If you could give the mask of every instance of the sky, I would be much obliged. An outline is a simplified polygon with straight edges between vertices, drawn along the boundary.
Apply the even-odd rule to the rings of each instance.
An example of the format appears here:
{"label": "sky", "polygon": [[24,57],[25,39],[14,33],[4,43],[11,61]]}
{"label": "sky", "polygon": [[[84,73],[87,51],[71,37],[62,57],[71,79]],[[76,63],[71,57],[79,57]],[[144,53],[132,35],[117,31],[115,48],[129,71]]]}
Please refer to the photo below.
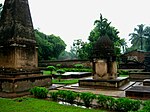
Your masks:
{"label": "sky", "polygon": [[[119,35],[121,38],[125,38],[129,46],[130,46],[129,41],[129,33],[133,33],[135,27],[140,24],[150,25],[150,1],[148,0],[28,0],[29,2],[30,9],[33,23],[35,29],[39,29],[42,32],[48,35],[53,34],[57,36],[60,36],[63,41],[67,44],[67,49],[65,50],[69,51],[70,50],[70,46],[72,46],[74,40],[81,39],[85,42],[89,41],[88,40],[88,36],[90,35],[90,31],[94,28],[94,21],[99,19],[101,13],[105,19],[106,17],[110,23],[111,21],[111,25],[115,27],[120,32]],[[3,4],[4,0],[0,0]]]}

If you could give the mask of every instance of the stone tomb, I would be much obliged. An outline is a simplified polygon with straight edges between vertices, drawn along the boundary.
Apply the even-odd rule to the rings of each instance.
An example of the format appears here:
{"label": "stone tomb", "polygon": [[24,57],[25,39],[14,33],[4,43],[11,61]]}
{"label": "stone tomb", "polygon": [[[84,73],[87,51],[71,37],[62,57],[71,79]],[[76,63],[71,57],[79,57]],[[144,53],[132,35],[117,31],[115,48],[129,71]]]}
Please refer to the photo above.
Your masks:
{"label": "stone tomb", "polygon": [[126,90],[125,93],[126,97],[138,98],[145,99],[149,99],[150,97],[150,79],[145,79],[145,81],[144,79],[142,83],[141,81],[141,84],[134,86]]}
{"label": "stone tomb", "polygon": [[112,88],[116,89],[128,83],[129,83],[129,78],[125,77],[124,78],[118,77],[117,76],[117,68],[116,57],[114,53],[114,48],[113,43],[109,38],[108,36],[103,36],[99,38],[94,47],[92,59],[93,73],[93,79],[87,79],[79,80],[79,86],[82,87],[86,87],[103,88]]}
{"label": "stone tomb", "polygon": [[143,99],[147,99],[148,98],[149,100],[150,96],[150,86],[134,86],[125,91],[125,93],[126,97],[137,98]]}
{"label": "stone tomb", "polygon": [[5,0],[4,5],[1,16],[0,23],[0,96],[3,97],[12,97],[21,96],[27,94],[29,94],[28,90],[36,86],[50,86],[51,84],[51,76],[43,76],[39,69],[38,68],[38,58],[37,47],[35,38],[33,25],[29,7],[28,0]]}

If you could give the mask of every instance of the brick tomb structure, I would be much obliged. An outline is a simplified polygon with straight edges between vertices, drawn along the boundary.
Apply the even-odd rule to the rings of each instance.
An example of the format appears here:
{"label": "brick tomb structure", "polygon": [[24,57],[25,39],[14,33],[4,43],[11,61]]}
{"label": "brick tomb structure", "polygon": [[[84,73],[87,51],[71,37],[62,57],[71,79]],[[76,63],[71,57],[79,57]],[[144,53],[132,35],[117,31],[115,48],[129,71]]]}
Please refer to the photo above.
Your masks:
{"label": "brick tomb structure", "polygon": [[94,47],[92,59],[93,73],[93,79],[91,79],[79,80],[79,86],[83,87],[87,87],[104,88],[114,88],[116,89],[128,83],[129,81],[129,79],[125,77],[126,78],[118,77],[117,76],[117,70],[116,57],[114,51],[114,47],[113,43],[108,36],[102,36],[101,38],[100,36],[96,43]]}
{"label": "brick tomb structure", "polygon": [[0,21],[0,96],[3,97],[14,97],[23,95],[28,94],[29,89],[33,88],[35,86],[50,86],[51,84],[51,76],[43,76],[39,70],[38,67],[38,56],[36,42],[35,38],[33,25],[29,7],[28,0],[5,0]]}

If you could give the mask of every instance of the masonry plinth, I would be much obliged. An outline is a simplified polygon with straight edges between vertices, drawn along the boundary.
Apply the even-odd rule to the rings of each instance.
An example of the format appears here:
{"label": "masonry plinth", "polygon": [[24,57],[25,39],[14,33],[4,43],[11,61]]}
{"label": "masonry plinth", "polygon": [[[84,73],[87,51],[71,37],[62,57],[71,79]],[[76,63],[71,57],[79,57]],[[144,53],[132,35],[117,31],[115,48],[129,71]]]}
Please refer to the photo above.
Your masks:
{"label": "masonry plinth", "polygon": [[3,9],[1,14],[0,23],[0,97],[14,97],[21,96],[27,94],[29,94],[29,90],[34,87],[37,86],[49,86],[52,84],[51,81],[52,77],[50,76],[43,76],[38,67],[38,54],[34,31],[32,20],[29,7],[28,0],[5,0]]}
{"label": "masonry plinth", "polygon": [[98,88],[113,89],[118,89],[124,85],[128,83],[129,83],[129,78],[125,77],[119,77],[115,79],[108,79],[110,80],[106,79],[84,79],[86,80],[82,79],[84,80],[79,80],[79,86],[82,87],[87,87]]}

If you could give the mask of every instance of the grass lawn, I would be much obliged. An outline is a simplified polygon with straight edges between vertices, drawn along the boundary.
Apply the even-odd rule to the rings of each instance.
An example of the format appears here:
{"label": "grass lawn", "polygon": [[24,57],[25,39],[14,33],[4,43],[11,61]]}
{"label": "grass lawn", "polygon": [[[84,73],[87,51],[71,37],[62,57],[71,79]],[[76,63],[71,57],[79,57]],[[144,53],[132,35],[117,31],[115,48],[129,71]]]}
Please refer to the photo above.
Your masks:
{"label": "grass lawn", "polygon": [[118,75],[121,77],[129,77],[129,75]]}
{"label": "grass lawn", "polygon": [[54,84],[73,84],[78,83],[78,79],[70,79],[66,80],[62,79],[61,78],[60,83],[58,79],[53,79],[52,82]]}
{"label": "grass lawn", "polygon": [[[19,102],[19,100],[13,99],[0,98],[0,103],[1,107],[0,108],[0,112],[105,112],[103,111],[91,109],[84,109],[77,107],[71,106],[67,106],[61,105],[56,102],[49,101],[40,99],[30,98],[22,98],[22,101]],[[19,99],[21,99],[20,97]]]}

